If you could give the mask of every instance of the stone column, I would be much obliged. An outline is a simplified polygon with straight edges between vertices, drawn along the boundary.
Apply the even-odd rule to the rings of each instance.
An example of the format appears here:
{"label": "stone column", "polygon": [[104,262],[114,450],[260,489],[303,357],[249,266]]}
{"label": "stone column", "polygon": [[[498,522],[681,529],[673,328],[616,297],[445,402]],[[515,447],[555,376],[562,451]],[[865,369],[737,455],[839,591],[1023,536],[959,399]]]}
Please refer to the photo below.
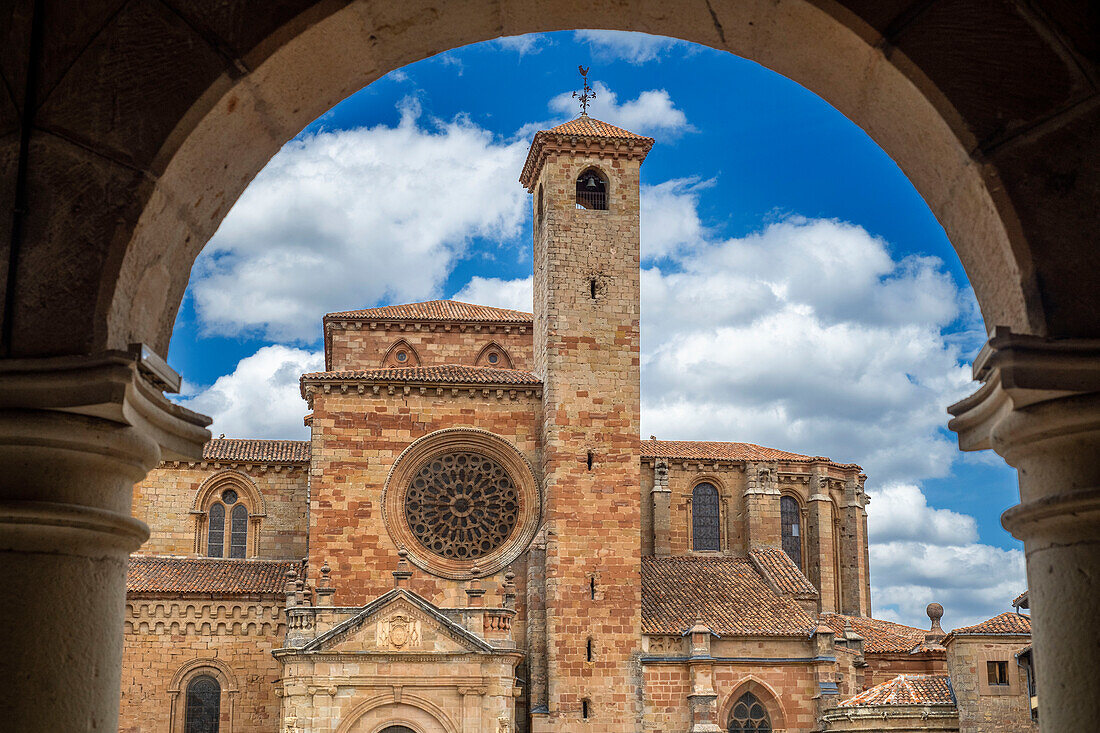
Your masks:
{"label": "stone column", "polygon": [[698,620],[689,631],[691,650],[688,664],[691,689],[688,698],[692,724],[689,733],[721,733],[721,728],[717,722],[717,694],[714,687],[714,661],[711,651],[711,629]]}
{"label": "stone column", "polygon": [[138,354],[112,352],[96,356],[0,361],[0,585],[8,591],[8,601],[0,605],[0,655],[11,672],[0,689],[0,711],[5,729],[24,731],[112,730],[117,728],[127,556],[148,537],[148,527],[131,516],[132,486],[163,458],[195,459],[209,436],[206,418],[169,403],[139,368],[144,363]]}
{"label": "stone column", "polygon": [[781,547],[780,526],[780,496],[777,467],[774,462],[749,464],[744,495],[745,526],[747,535],[747,547],[749,551],[762,547]]}
{"label": "stone column", "polygon": [[836,592],[832,502],[829,495],[828,479],[821,473],[815,470],[811,473],[810,482],[811,495],[809,499],[809,540],[807,549],[810,556],[807,563],[811,582],[815,584],[819,591],[819,612],[835,612],[839,606]]}
{"label": "stone column", "polygon": [[486,691],[481,688],[463,688],[458,691],[462,694],[463,704],[462,733],[479,733],[483,730],[481,726],[482,714],[482,698]]}
{"label": "stone column", "polygon": [[974,395],[950,407],[950,428],[958,434],[962,450],[993,449],[1018,471],[1021,504],[1003,513],[1002,524],[1025,545],[1037,677],[1040,729],[1046,733],[1094,729],[1100,714],[1100,644],[1096,633],[1100,623],[1100,340],[1053,340],[1011,333],[1008,329],[998,327],[973,364],[974,377],[984,383]]}
{"label": "stone column", "polygon": [[670,540],[671,522],[671,492],[668,485],[668,476],[669,468],[667,459],[656,459],[654,463],[654,481],[651,493],[653,512],[652,520],[653,524],[653,551],[655,556],[668,556],[671,552]]}

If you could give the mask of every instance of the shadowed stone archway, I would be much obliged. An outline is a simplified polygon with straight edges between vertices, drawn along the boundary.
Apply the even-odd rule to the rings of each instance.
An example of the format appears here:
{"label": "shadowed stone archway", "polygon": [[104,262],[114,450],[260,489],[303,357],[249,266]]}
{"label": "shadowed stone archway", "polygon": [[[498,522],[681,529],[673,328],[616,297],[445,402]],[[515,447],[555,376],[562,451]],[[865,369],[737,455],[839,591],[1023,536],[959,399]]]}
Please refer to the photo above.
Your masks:
{"label": "shadowed stone archway", "polygon": [[[1097,517],[1100,508],[1100,257],[1099,13],[1089,0],[994,0],[977,4],[960,0],[681,0],[598,3],[575,0],[469,0],[463,3],[314,0],[221,3],[204,0],[91,0],[79,3],[13,0],[0,13],[0,205],[12,215],[0,217],[4,294],[0,324],[1,583],[30,589],[0,617],[16,633],[0,640],[0,653],[18,661],[41,655],[0,697],[6,717],[25,730],[113,728],[117,705],[124,557],[144,539],[146,529],[129,517],[130,486],[163,457],[196,455],[207,435],[203,418],[171,405],[159,394],[155,364],[135,343],[164,355],[193,260],[244,188],[283,143],[337,102],[396,67],[457,46],[507,35],[572,28],[636,30],[691,40],[754,60],[814,90],[871,135],[908,175],[948,232],[975,289],[988,328],[1002,326],[975,365],[983,389],[952,409],[964,449],[994,448],[1021,471],[1022,504],[1005,519],[1027,546],[1045,730],[1072,730],[1100,716],[1095,690],[1100,650],[1074,641],[1089,630],[1100,602]],[[63,600],[87,596],[85,631],[76,633]]]}

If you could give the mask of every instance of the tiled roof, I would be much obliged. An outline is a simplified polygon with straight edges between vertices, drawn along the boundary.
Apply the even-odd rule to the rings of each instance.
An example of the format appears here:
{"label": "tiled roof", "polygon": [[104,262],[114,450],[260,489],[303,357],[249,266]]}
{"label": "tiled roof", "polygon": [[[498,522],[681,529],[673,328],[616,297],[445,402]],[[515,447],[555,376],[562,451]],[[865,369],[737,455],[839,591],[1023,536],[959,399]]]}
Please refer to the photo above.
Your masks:
{"label": "tiled roof", "polygon": [[530,323],[533,319],[532,313],[467,303],[451,300],[434,300],[430,301],[332,313],[326,314],[324,320],[352,319],[361,320],[454,321],[480,323]]}
{"label": "tiled roof", "polygon": [[820,618],[835,631],[837,636],[843,637],[846,622],[850,622],[854,631],[864,639],[864,653],[909,653],[924,642],[925,631],[920,629],[879,619],[830,613],[823,613]]}
{"label": "tiled roof", "polygon": [[950,635],[1031,635],[1031,624],[1029,616],[1011,612],[1005,612],[976,625],[959,628],[952,631]]}
{"label": "tiled roof", "polygon": [[780,460],[796,462],[823,461],[839,466],[860,468],[854,464],[838,464],[825,457],[817,457],[770,448],[748,443],[705,441],[673,441],[652,439],[640,441],[643,458],[662,458],[692,460],[706,460],[757,461]]}
{"label": "tiled roof", "polygon": [[238,439],[229,439],[222,438],[210,440],[203,447],[203,461],[261,462],[284,463],[308,463],[310,459],[310,441]]}
{"label": "tiled roof", "polygon": [[943,675],[902,674],[889,681],[882,683],[839,703],[839,707],[909,705],[952,705],[956,703],[948,677]]}
{"label": "tiled roof", "polygon": [[815,623],[792,598],[775,594],[747,558],[727,557],[695,557],[691,556],[659,557],[647,556],[642,559],[642,632],[653,634],[681,634],[699,619],[718,635],[782,636],[810,635]]}
{"label": "tiled roof", "polygon": [[750,556],[774,583],[780,592],[793,594],[797,597],[817,597],[818,593],[816,589],[784,551],[777,548],[759,548],[751,551]]}
{"label": "tiled roof", "polygon": [[129,559],[127,582],[127,593],[194,593],[224,595],[249,594],[273,594],[283,591],[286,571],[300,568],[300,563],[292,561],[243,560],[233,559],[154,557],[134,556]]}
{"label": "tiled roof", "polygon": [[438,365],[440,366],[387,368],[307,373],[301,376],[301,381],[388,381],[418,383],[438,383],[536,386],[542,384],[537,376],[527,371],[460,365]]}
{"label": "tiled roof", "polygon": [[1014,607],[1028,609],[1029,607],[1029,591],[1025,590],[1010,603]]}
{"label": "tiled roof", "polygon": [[543,131],[547,133],[576,136],[612,138],[653,142],[653,139],[626,130],[594,118],[585,115]]}

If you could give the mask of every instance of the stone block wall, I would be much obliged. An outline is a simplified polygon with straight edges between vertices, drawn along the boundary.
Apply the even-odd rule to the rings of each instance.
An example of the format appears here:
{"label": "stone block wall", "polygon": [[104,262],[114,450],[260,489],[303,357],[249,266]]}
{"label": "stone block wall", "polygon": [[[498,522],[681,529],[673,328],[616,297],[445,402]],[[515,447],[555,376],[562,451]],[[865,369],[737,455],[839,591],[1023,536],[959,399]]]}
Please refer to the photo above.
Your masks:
{"label": "stone block wall", "polygon": [[126,607],[119,729],[123,733],[182,733],[187,681],[197,674],[211,674],[222,686],[221,705],[222,729],[240,733],[272,733],[280,728],[281,701],[275,696],[281,668],[270,653],[281,646],[284,631],[282,606],[274,600],[159,598],[129,598]]}
{"label": "stone block wall", "polygon": [[[486,395],[480,390],[426,389],[423,395],[418,388],[409,392],[382,390],[379,395],[320,391],[313,397],[310,535],[310,568],[319,568],[326,560],[331,567],[336,589],[334,604],[342,606],[362,605],[392,588],[398,550],[384,524],[381,507],[384,485],[397,458],[414,440],[441,429],[460,427],[486,430],[512,443],[537,470],[540,403],[537,390],[521,390],[515,395]],[[461,607],[466,604],[465,583],[432,576],[417,567],[408,587],[440,607]],[[505,569],[482,580],[486,606],[499,606],[502,601],[500,589]],[[524,615],[525,556],[513,563],[519,597],[517,626],[522,627]]]}
{"label": "stone block wall", "polygon": [[745,555],[747,551],[745,524],[746,519],[743,495],[745,482],[744,467],[732,465],[720,468],[705,464],[669,460],[668,481],[670,496],[669,546],[672,556],[693,553],[692,524],[692,491],[697,484],[707,482],[715,486],[719,493],[719,505],[721,529],[721,545],[723,554]]}
{"label": "stone block wall", "polygon": [[[150,526],[150,538],[136,554],[195,555],[203,538],[196,538],[196,518],[191,512],[197,494],[204,483],[232,473],[244,475],[262,495],[267,515],[260,520],[258,550],[254,557],[269,559],[300,559],[306,555],[308,469],[304,465],[260,464],[169,463],[161,465],[134,487],[132,510],[134,516]],[[254,547],[250,537],[249,548]]]}
{"label": "stone block wall", "polygon": [[[453,364],[474,366],[483,349],[495,342],[506,354],[514,369],[528,371],[533,368],[531,325],[458,324],[332,323],[327,327],[328,353],[332,371],[374,369],[382,367],[387,354],[395,344],[403,339],[414,350],[422,366]],[[508,368],[507,363],[497,363],[497,367]],[[391,361],[387,365],[398,366]]]}
{"label": "stone block wall", "polygon": [[[1030,702],[1027,692],[1026,673],[1016,662],[1015,654],[1032,641],[1029,636],[1007,636],[949,636],[947,642],[947,665],[957,701],[960,729],[969,733],[1019,733],[1039,730],[1038,726],[1031,721]],[[1002,661],[1007,663],[1009,685],[1003,686],[989,686],[986,662]]]}

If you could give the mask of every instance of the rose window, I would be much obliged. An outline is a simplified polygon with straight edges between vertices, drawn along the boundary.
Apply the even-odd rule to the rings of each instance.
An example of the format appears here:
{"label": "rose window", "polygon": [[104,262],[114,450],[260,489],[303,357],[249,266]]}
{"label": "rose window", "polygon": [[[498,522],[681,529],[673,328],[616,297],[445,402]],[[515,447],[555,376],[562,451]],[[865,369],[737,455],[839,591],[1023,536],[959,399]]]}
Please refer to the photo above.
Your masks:
{"label": "rose window", "polygon": [[426,549],[437,555],[454,560],[474,560],[498,549],[509,537],[519,521],[519,493],[510,475],[498,462],[486,456],[470,452],[455,452],[433,457],[413,475],[405,496],[404,508],[408,526],[416,540]]}

